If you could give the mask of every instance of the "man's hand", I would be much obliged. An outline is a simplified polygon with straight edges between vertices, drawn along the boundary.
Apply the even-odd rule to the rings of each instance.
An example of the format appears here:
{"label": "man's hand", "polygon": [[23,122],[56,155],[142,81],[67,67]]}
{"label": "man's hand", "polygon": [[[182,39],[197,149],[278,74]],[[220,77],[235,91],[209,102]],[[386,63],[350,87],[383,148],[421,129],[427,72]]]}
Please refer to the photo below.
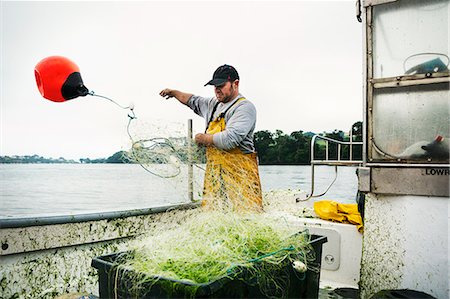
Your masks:
{"label": "man's hand", "polygon": [[187,105],[188,101],[192,95],[193,94],[182,92],[177,90],[166,88],[167,89],[163,89],[160,93],[161,96],[166,98],[167,99],[174,97],[180,102],[186,105]]}
{"label": "man's hand", "polygon": [[167,99],[172,98],[170,97],[174,97],[173,92],[173,90],[167,88],[163,90],[160,93],[161,96],[166,98]]}
{"label": "man's hand", "polygon": [[213,135],[209,134],[208,134],[199,133],[195,135],[195,142],[198,144],[202,144],[207,146],[211,146],[214,145],[213,140]]}

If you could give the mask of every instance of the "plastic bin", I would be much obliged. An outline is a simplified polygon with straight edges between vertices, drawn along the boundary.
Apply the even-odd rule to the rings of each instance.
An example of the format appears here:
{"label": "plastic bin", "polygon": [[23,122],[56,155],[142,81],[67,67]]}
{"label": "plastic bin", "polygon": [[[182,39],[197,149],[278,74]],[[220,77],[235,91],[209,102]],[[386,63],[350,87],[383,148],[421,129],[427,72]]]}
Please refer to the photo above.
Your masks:
{"label": "plastic bin", "polygon": [[[131,271],[121,269],[117,270],[114,263],[117,258],[121,253],[115,253],[94,258],[92,261],[92,267],[98,269],[99,281],[99,294],[100,298],[262,298],[267,297],[261,291],[256,278],[246,279],[246,272],[244,268],[232,275],[220,278],[211,282],[199,284],[162,277],[147,277],[146,282],[140,285],[138,290],[133,283],[136,278],[136,273],[131,273]],[[320,275],[320,271],[316,271],[321,267],[322,246],[328,239],[323,236],[312,235],[310,243],[315,253],[315,262],[308,264],[317,270],[315,271],[308,269],[305,273],[301,274],[297,273],[289,264],[276,275],[279,279],[287,279],[289,288],[285,291],[284,297],[291,298],[318,298]]]}

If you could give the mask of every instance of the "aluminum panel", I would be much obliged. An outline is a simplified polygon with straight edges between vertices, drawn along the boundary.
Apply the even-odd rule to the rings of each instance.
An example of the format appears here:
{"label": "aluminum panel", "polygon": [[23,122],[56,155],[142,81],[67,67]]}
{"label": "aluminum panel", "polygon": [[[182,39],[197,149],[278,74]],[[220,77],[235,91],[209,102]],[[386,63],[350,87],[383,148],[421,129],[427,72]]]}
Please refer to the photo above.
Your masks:
{"label": "aluminum panel", "polygon": [[419,195],[446,197],[449,197],[449,189],[450,167],[431,168],[374,168],[371,169],[371,192],[378,194]]}

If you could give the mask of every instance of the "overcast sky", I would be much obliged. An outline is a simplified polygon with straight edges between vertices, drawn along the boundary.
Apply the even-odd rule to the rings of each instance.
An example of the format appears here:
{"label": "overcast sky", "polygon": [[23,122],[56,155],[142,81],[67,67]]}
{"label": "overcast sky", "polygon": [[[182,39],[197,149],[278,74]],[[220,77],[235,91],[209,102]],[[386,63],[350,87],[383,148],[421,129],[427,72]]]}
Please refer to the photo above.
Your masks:
{"label": "overcast sky", "polygon": [[[134,102],[140,134],[177,123],[186,124],[188,118],[194,118],[194,133],[204,131],[204,121],[187,108],[173,100],[166,101],[158,95],[161,89],[168,87],[205,96],[213,96],[213,87],[203,87],[218,66],[226,63],[235,66],[241,77],[240,92],[256,105],[258,116],[256,130],[283,130],[286,134],[298,130],[320,132],[336,129],[348,131],[353,123],[362,119],[362,25],[356,21],[354,1],[281,1],[137,2],[9,2],[1,1],[1,155],[27,155],[34,154],[56,158],[107,157],[119,150],[128,150],[130,143],[126,132],[127,112],[104,100],[89,96],[62,103],[55,103],[42,98],[36,86],[33,67],[42,59],[54,55],[65,56],[79,65],[85,86],[99,94],[110,97],[124,106]],[[167,129],[162,135],[171,133]]]}

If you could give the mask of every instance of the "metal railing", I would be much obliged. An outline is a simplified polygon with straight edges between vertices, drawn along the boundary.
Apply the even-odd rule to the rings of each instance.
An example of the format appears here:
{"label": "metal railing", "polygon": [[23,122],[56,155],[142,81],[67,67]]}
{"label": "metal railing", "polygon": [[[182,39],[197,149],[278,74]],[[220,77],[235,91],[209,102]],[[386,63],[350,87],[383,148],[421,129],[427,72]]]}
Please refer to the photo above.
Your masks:
{"label": "metal railing", "polygon": [[184,210],[198,208],[201,203],[189,202],[188,203],[148,208],[103,212],[98,212],[82,214],[53,216],[40,216],[34,217],[12,218],[8,218],[0,219],[0,229],[11,228],[21,228],[35,226],[54,225],[58,224],[75,223],[94,221],[109,220],[154,214],[162,213],[174,210]]}
{"label": "metal railing", "polygon": [[[337,166],[345,166],[362,165],[364,160],[353,160],[353,146],[357,145],[362,147],[363,143],[362,141],[353,141],[352,131],[350,131],[350,136],[349,141],[343,141],[337,140],[323,136],[319,135],[314,135],[311,141],[310,149],[311,159],[311,190],[305,199],[296,198],[297,202],[310,200],[310,198],[319,197],[325,195],[337,179]],[[314,194],[315,184],[315,165],[328,165],[335,166],[335,176],[333,180],[330,184],[325,191],[317,195]],[[317,142],[318,145],[318,140],[322,140],[325,141],[325,159],[316,159],[315,150],[315,146]],[[336,160],[330,160],[330,143],[337,145],[337,151]],[[349,154],[348,159],[342,159],[342,146],[347,145],[349,150]]]}

